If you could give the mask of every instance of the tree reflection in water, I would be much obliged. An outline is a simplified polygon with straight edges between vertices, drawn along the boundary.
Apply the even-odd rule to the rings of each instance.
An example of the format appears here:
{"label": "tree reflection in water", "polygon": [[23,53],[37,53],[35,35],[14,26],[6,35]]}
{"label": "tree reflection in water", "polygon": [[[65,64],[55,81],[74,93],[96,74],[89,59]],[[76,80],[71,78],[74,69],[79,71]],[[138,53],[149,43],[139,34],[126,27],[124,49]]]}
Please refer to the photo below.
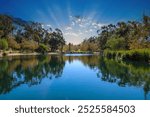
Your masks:
{"label": "tree reflection in water", "polygon": [[28,56],[25,56],[21,57],[5,58],[0,61],[0,94],[4,94],[9,92],[14,88],[19,86],[22,84],[28,84],[28,86],[30,86],[40,84],[43,78],[48,78],[52,79],[53,77],[58,78],[60,77],[63,71],[63,67],[65,66],[65,62],[63,61],[62,56],[34,56],[30,57]]}
{"label": "tree reflection in water", "polygon": [[127,62],[118,61],[105,59],[98,56],[61,56],[55,55],[49,56],[51,55],[47,56],[24,56],[8,58],[4,58],[0,60],[0,94],[4,94],[9,92],[14,88],[18,87],[22,84],[28,84],[28,86],[30,86],[40,84],[43,78],[49,78],[49,79],[62,77],[61,76],[66,62],[72,63],[73,61],[77,60],[82,62],[84,66],[88,66],[91,70],[96,70],[97,74],[97,77],[104,81],[117,84],[121,87],[131,86],[138,87],[143,87],[145,98],[150,90],[150,65],[148,64],[143,64]]}
{"label": "tree reflection in water", "polygon": [[70,63],[74,60],[78,60],[82,61],[82,63],[86,66],[87,66],[91,69],[96,69],[100,72],[97,73],[97,77],[101,79],[102,81],[106,81],[112,83],[116,83],[121,87],[132,86],[139,87],[143,87],[145,94],[144,93],[145,100],[147,95],[150,90],[150,65],[146,63],[128,62],[117,61],[103,58],[98,56],[68,56],[70,57],[64,59],[68,60]]}
{"label": "tree reflection in water", "polygon": [[101,73],[102,74],[101,77],[102,80],[105,81],[113,83],[117,83],[119,86],[123,87],[128,86],[143,87],[145,94],[145,98],[146,100],[146,96],[150,90],[150,65],[145,63],[142,64],[138,63],[130,62],[126,62],[111,60],[106,59],[102,58],[100,58],[98,67],[99,71],[98,76],[99,78]]}

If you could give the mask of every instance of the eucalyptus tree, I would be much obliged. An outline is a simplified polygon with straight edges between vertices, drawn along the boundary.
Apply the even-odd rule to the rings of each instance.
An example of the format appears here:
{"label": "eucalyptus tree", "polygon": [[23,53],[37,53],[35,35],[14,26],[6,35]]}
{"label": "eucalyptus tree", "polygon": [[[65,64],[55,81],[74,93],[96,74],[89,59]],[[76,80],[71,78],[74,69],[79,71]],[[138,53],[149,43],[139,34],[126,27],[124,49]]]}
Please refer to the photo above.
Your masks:
{"label": "eucalyptus tree", "polygon": [[10,16],[4,15],[0,15],[0,38],[6,38],[8,35],[12,33],[13,29],[14,28],[12,22],[13,24],[13,22]]}
{"label": "eucalyptus tree", "polygon": [[51,51],[55,51],[58,50],[59,46],[60,48],[61,53],[63,49],[63,45],[65,45],[65,42],[62,31],[60,29],[56,28],[55,31],[50,34],[50,38],[48,42],[51,48]]}

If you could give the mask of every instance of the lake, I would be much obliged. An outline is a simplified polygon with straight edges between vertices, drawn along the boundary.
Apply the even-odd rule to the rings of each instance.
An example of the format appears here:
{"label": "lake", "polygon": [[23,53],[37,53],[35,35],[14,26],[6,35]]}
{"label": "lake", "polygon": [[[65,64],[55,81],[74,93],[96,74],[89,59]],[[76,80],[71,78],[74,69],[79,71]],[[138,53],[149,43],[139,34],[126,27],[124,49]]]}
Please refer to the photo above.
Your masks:
{"label": "lake", "polygon": [[150,65],[145,63],[133,62],[125,62],[105,59],[97,55],[67,55],[58,55],[36,56],[20,56],[0,58],[0,100],[6,100],[10,99],[15,100],[141,100],[150,99]]}

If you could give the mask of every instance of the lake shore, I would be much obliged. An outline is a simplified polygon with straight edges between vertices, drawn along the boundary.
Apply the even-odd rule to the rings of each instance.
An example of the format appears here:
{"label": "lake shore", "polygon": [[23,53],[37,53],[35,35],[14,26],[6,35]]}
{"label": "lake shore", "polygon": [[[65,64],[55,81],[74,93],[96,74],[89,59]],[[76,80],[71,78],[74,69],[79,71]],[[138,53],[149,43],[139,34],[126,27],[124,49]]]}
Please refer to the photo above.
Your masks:
{"label": "lake shore", "polygon": [[[6,55],[2,55],[4,54],[4,52],[0,52],[0,57],[9,56],[24,56],[28,55],[26,56],[33,55],[42,55],[42,53],[34,52],[28,52],[30,53],[26,52],[23,53],[19,52],[6,52]],[[47,52],[49,53],[45,53],[45,55],[58,55],[62,53],[54,52]],[[64,53],[62,54],[81,54],[85,55],[83,54],[88,54],[86,53]],[[95,55],[99,55],[99,52],[94,52],[91,54]]]}
{"label": "lake shore", "polygon": [[121,51],[106,50],[104,51],[103,56],[109,59],[112,59],[124,61],[134,61],[145,62],[150,63],[150,49],[136,49],[134,50],[119,50]]}
{"label": "lake shore", "polygon": [[[9,56],[23,56],[26,55],[24,56],[28,55],[26,56],[33,55],[42,55],[42,53],[32,52],[30,53],[6,53],[6,55],[3,55],[3,53],[0,53],[0,57]],[[59,54],[61,53],[53,52],[50,52],[45,54],[49,55]]]}

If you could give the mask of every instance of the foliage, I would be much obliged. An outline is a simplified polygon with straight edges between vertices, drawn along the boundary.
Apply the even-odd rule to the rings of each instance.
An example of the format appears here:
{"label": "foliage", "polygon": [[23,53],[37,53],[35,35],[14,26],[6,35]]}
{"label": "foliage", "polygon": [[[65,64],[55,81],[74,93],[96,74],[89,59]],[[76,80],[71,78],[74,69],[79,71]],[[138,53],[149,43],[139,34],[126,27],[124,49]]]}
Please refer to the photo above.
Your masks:
{"label": "foliage", "polygon": [[111,58],[121,60],[128,60],[137,61],[150,62],[150,49],[137,49],[133,50],[128,50],[124,51],[126,50],[116,51],[105,50],[104,52],[104,56],[108,58]]}
{"label": "foliage", "polygon": [[63,45],[65,45],[65,40],[64,40],[62,31],[59,29],[55,29],[55,31],[54,32],[50,34],[50,38],[48,42],[49,46],[50,44],[51,50],[51,51],[55,51],[58,50],[59,46],[60,48],[60,50],[62,53]]}
{"label": "foliage", "polygon": [[0,49],[5,50],[8,48],[8,43],[6,39],[0,39]]}
{"label": "foliage", "polygon": [[109,39],[106,44],[106,47],[112,50],[121,50],[125,49],[125,39],[122,37],[118,38],[120,37],[113,37]]}
{"label": "foliage", "polygon": [[[4,15],[0,15],[0,38],[6,38],[7,41],[8,39],[9,48],[13,49],[14,50],[18,49],[19,50],[27,50],[36,51],[40,44],[48,45],[51,49],[51,51],[55,51],[57,50],[62,51],[63,47],[65,43],[65,42],[62,31],[61,30],[56,28],[55,31],[52,31],[52,29],[44,29],[43,25],[42,24],[37,22],[25,21],[21,19],[12,17],[13,16]],[[43,50],[47,51],[46,49],[42,49],[43,52]],[[44,47],[42,46],[41,46],[42,48]]]}
{"label": "foliage", "polygon": [[98,65],[99,71],[98,76],[104,81],[110,82],[112,83],[116,83],[120,86],[122,87],[129,86],[133,86],[140,87],[142,86],[146,96],[150,90],[150,81],[149,77],[150,69],[149,64],[140,64],[135,62],[129,63],[117,61],[112,60],[104,58],[100,58],[99,63],[99,67]]}
{"label": "foliage", "polygon": [[21,43],[21,49],[24,50],[29,50],[33,51],[37,49],[39,47],[37,42],[36,42],[32,40],[23,39]]}
{"label": "foliage", "polygon": [[20,49],[20,44],[17,43],[14,38],[8,38],[8,44],[9,48],[16,50]]}
{"label": "foliage", "polygon": [[[20,58],[19,56],[12,59],[7,58],[0,60],[0,77],[1,81],[0,84],[0,94],[4,94],[8,93],[15,88],[23,84],[27,84],[29,86],[40,84],[44,77],[45,78],[51,79],[54,78],[59,78],[62,74],[65,63],[62,59],[61,57],[55,56],[23,56]],[[44,73],[43,71],[44,69]],[[15,76],[14,74],[15,72]],[[25,77],[22,77],[23,76]]]}
{"label": "foliage", "polygon": [[0,13],[0,38],[5,38],[12,32],[13,28],[14,28],[12,24],[12,20],[10,16],[5,15],[1,15]]}
{"label": "foliage", "polygon": [[126,22],[119,22],[115,25],[109,24],[111,25],[104,26],[99,30],[98,31],[98,35],[99,43],[101,50],[110,49],[118,50],[122,49],[126,50],[133,49],[137,49],[150,48],[150,17],[148,16],[143,16],[143,22],[130,21]]}
{"label": "foliage", "polygon": [[81,52],[102,52],[105,50],[114,50],[118,51],[123,50],[128,50],[143,49],[150,48],[150,17],[144,15],[143,17],[143,21],[141,22],[133,21],[123,22],[119,22],[115,25],[111,24],[107,25],[101,27],[101,29],[97,30],[98,36],[91,37],[87,39],[86,39],[81,43],[77,45],[74,45],[70,43],[63,48],[64,52],[76,53]]}
{"label": "foliage", "polygon": [[90,52],[95,52],[99,51],[98,39],[97,41],[96,37],[91,37],[88,39],[86,39],[81,43],[77,45],[72,45],[74,44],[70,43],[69,44],[64,46],[63,50],[64,52],[77,53],[83,53],[81,52],[85,53]]}
{"label": "foliage", "polygon": [[[30,22],[26,21],[6,15],[0,15],[0,38],[5,38],[6,40],[7,41],[2,44],[6,46],[5,47],[1,45],[1,49],[7,49],[8,47],[12,49],[37,51],[47,52],[49,48],[52,52],[56,51],[73,53],[78,52],[80,53],[85,52],[83,53],[90,52],[88,53],[97,52],[102,52],[105,50],[114,50],[118,51],[122,50],[133,50],[146,49],[150,48],[150,17],[145,15],[144,15],[142,20],[141,22],[133,21],[123,22],[119,22],[115,25],[111,24],[104,26],[103,26],[97,31],[98,35],[89,38],[84,40],[84,41],[77,45],[74,45],[70,43],[65,45],[65,40],[63,36],[63,34],[61,30],[57,28],[54,30],[50,29],[52,28],[46,29],[44,29],[44,27],[41,23],[37,22]],[[8,40],[8,44],[6,44],[7,42]],[[141,52],[137,52],[139,53],[141,54]]]}
{"label": "foliage", "polygon": [[46,45],[42,44],[39,44],[38,51],[42,53],[44,53],[49,51],[49,49]]}

